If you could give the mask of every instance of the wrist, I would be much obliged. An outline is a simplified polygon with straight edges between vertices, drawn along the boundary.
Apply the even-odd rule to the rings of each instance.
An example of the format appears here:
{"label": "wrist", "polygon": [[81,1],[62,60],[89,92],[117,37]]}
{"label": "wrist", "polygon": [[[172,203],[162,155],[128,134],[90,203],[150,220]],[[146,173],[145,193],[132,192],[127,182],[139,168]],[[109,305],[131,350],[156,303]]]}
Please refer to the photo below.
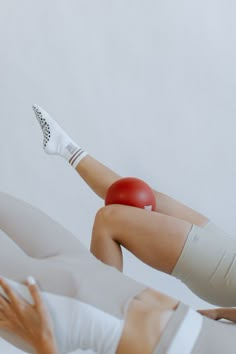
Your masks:
{"label": "wrist", "polygon": [[42,340],[35,345],[35,353],[38,354],[58,354],[58,353],[54,339],[51,339],[47,338]]}
{"label": "wrist", "polygon": [[46,345],[47,346],[39,346],[36,348],[35,349],[35,354],[58,354],[58,353],[55,347],[50,346]]}

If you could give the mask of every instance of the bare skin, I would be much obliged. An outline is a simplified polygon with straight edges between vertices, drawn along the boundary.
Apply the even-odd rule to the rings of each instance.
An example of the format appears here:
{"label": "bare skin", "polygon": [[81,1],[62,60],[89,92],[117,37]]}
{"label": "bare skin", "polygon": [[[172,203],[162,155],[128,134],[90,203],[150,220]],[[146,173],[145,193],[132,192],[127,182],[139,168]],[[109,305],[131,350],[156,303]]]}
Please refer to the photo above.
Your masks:
{"label": "bare skin", "polygon": [[[97,214],[94,225],[91,246],[92,253],[98,258],[104,262],[122,271],[123,267],[122,253],[120,245],[125,247],[142,261],[154,268],[170,274],[172,271],[181,253],[193,223],[201,227],[209,221],[206,217],[168,196],[154,190],[157,202],[156,213],[146,211],[141,209],[124,206],[115,205],[102,208]],[[121,178],[120,176],[90,156],[86,156],[78,165],[76,170],[95,193],[103,199],[105,198],[107,191],[111,184]]]}
{"label": "bare skin", "polygon": [[171,273],[181,253],[192,225],[186,221],[155,212],[151,212],[132,207],[120,205],[111,205],[101,209],[97,214],[95,220],[92,234],[91,251],[94,255],[102,261],[122,271],[123,267],[121,245],[130,251],[143,262],[154,268],[169,274]]}
{"label": "bare skin", "polygon": [[151,354],[153,353],[162,334],[174,311],[178,305],[178,301],[174,301],[172,298],[172,305],[167,309],[163,308],[163,304],[158,308],[145,303],[136,298],[130,304],[127,316],[123,333],[117,349],[117,354],[122,354],[126,353],[133,354]]}

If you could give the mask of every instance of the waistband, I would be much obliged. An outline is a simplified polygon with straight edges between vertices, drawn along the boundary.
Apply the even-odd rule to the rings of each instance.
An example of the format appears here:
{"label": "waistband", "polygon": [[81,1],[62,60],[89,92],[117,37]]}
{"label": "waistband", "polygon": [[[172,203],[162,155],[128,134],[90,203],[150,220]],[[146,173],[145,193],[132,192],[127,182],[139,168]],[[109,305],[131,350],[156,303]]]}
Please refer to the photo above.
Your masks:
{"label": "waistband", "polygon": [[155,350],[153,354],[190,354],[194,348],[196,342],[200,334],[202,328],[203,320],[202,316],[198,313],[184,304],[180,303],[178,307],[172,316],[165,329]]}

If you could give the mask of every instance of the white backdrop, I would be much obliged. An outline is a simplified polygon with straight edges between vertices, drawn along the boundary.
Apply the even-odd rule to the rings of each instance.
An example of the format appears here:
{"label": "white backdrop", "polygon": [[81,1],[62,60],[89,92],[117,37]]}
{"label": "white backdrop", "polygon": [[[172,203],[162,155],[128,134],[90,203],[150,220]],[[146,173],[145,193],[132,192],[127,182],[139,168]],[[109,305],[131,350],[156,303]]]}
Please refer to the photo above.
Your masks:
{"label": "white backdrop", "polygon": [[[233,235],[236,231],[235,219],[236,199],[235,179],[236,175],[235,160],[236,142],[235,138],[236,88],[235,59],[235,19],[236,3],[229,0],[169,0],[163,1],[115,0],[40,0],[1,0],[0,5],[0,41],[1,45],[0,64],[0,115],[1,119],[0,162],[1,166],[0,189],[28,201],[41,208],[72,231],[88,246],[95,212],[103,204],[63,160],[46,156],[42,150],[42,136],[31,109],[31,104],[36,103],[48,110],[79,144],[96,157],[125,176],[133,175],[142,178],[161,191],[169,194],[212,218],[220,226]],[[125,272],[135,278],[181,299],[196,308],[209,306],[195,296],[180,282],[149,268],[125,252]],[[2,343],[1,352],[12,353],[16,351]]]}

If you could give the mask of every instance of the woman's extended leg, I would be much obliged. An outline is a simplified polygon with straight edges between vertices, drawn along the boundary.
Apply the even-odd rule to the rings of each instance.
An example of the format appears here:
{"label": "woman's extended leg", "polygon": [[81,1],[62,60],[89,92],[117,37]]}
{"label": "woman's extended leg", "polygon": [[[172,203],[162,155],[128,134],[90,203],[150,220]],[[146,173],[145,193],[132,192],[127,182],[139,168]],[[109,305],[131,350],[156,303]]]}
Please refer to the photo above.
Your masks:
{"label": "woman's extended leg", "polygon": [[[110,185],[121,177],[113,171],[90,156],[69,137],[63,130],[49,115],[49,114],[37,106],[34,106],[34,110],[43,132],[44,136],[44,148],[47,153],[59,155],[65,158],[76,170],[85,181],[97,195],[104,199],[107,191]],[[157,199],[157,212],[185,220],[193,224],[200,226],[204,226],[209,220],[204,216],[190,208],[162,193],[154,191]]]}
{"label": "woman's extended leg", "polygon": [[[159,292],[152,290],[99,261],[88,251],[76,237],[39,210],[28,204],[4,193],[0,193],[0,228],[5,232],[0,232],[0,274],[21,283],[30,274],[38,280],[43,290],[58,294],[77,298],[117,317],[123,317],[131,298],[137,297],[142,301],[155,307],[159,303],[162,296]],[[113,287],[109,287],[112,282]]]}
{"label": "woman's extended leg", "polygon": [[120,245],[123,246],[145,263],[156,269],[170,274],[173,270],[179,258],[191,228],[192,224],[180,219],[158,213],[153,213],[140,209],[126,206],[112,205],[101,209],[97,214],[94,225],[92,238],[91,249],[92,253],[98,258],[104,262],[115,267],[121,271],[123,267],[122,256]]}
{"label": "woman's extended leg", "polygon": [[[0,193],[0,274],[20,282],[24,280],[29,274],[29,273],[37,279],[44,290],[63,295],[78,298],[118,317],[122,317],[126,310],[127,303],[134,297],[144,291],[148,287],[127,277],[116,270],[97,260],[78,239],[63,227],[39,210],[28,204],[12,197],[4,193]],[[111,281],[115,287],[110,289]]]}

